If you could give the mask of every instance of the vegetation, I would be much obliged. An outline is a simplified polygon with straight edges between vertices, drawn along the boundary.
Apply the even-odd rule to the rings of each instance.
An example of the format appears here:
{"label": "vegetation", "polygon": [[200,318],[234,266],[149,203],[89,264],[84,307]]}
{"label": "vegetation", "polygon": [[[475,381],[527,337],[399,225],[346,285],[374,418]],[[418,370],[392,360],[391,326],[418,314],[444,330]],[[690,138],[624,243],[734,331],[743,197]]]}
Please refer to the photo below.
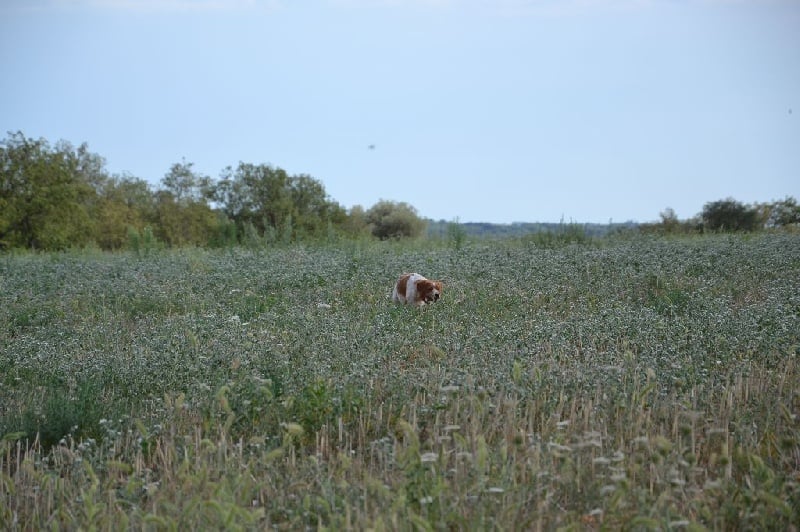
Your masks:
{"label": "vegetation", "polygon": [[[163,249],[139,233],[140,252],[7,254],[0,256],[0,528],[7,529],[457,529],[787,530],[800,521],[800,285],[800,237],[790,232],[660,238],[631,235],[573,242],[571,235],[542,244],[534,239],[466,240],[454,227],[449,241],[344,241],[337,244],[221,249]],[[412,269],[446,281],[443,301],[422,310],[392,305],[388,296],[396,272]],[[113,184],[134,199],[136,188],[121,180]],[[174,203],[200,200],[171,190]]]}
{"label": "vegetation", "polygon": [[428,221],[427,232],[428,237],[447,239],[453,230],[452,225],[456,223],[466,238],[488,238],[492,239],[515,238],[532,238],[540,234],[544,238],[557,237],[566,233],[581,233],[583,238],[588,239],[602,238],[611,234],[623,232],[637,232],[639,226],[635,222],[613,223],[606,224],[569,222],[561,221],[556,223],[534,222],[517,222],[506,224],[450,221],[441,220],[437,221]]}
{"label": "vegetation", "polygon": [[705,203],[701,214],[693,218],[681,221],[670,207],[660,214],[661,222],[657,224],[643,224],[636,228],[639,232],[665,234],[697,234],[705,232],[751,232],[764,229],[787,228],[795,231],[800,225],[800,208],[794,198],[788,197],[783,200],[760,204],[746,205],[731,198]]}
{"label": "vegetation", "polygon": [[730,198],[705,204],[702,214],[702,218],[704,226],[712,230],[753,231],[759,226],[758,213],[755,208],[750,208]]}
{"label": "vegetation", "polygon": [[767,204],[744,205],[730,198],[706,204],[701,215],[681,222],[670,208],[663,211],[661,223],[641,224],[514,223],[510,224],[435,222],[421,218],[414,207],[406,203],[382,200],[366,210],[356,205],[348,211],[328,196],[322,183],[309,175],[290,175],[279,167],[241,162],[236,168],[224,168],[218,181],[196,172],[189,161],[173,164],[154,191],[147,182],[137,177],[108,175],[103,158],[89,151],[86,143],[76,148],[65,141],[52,146],[44,139],[34,140],[17,131],[0,143],[0,250],[13,249],[56,251],[97,247],[103,250],[140,249],[146,239],[148,247],[232,247],[241,245],[252,249],[296,242],[315,243],[364,238],[388,239],[417,238],[425,234],[451,241],[457,236],[459,248],[468,237],[509,237],[537,239],[540,244],[584,241],[616,232],[683,233],[754,231],[767,228],[796,227],[800,224],[800,208],[793,197]]}
{"label": "vegetation", "polygon": [[419,218],[415,209],[411,205],[401,202],[399,203],[385,200],[381,200],[365,213],[365,219],[372,234],[383,240],[393,238],[419,237],[426,227],[425,222]]}
{"label": "vegetation", "polygon": [[0,249],[60,250],[96,246],[104,250],[131,249],[146,234],[161,245],[169,247],[198,246],[205,247],[260,246],[301,241],[334,241],[339,238],[360,236],[371,230],[378,237],[394,236],[413,237],[421,234],[426,224],[408,204],[380,203],[368,211],[366,219],[362,207],[354,207],[351,214],[328,196],[321,182],[307,175],[290,175],[282,169],[263,164],[240,163],[235,169],[226,168],[217,182],[194,171],[193,164],[183,161],[172,166],[161,182],[161,188],[153,191],[147,182],[136,177],[107,175],[103,158],[90,152],[85,144],[77,148],[64,141],[52,147],[47,141],[30,139],[18,131],[0,143]]}

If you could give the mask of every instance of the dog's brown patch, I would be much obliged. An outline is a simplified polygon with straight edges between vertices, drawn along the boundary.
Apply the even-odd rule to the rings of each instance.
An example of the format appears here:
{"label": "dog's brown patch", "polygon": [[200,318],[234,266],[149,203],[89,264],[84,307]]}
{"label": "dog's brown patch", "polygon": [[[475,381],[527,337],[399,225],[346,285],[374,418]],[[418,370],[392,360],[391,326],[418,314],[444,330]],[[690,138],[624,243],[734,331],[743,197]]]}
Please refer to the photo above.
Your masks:
{"label": "dog's brown patch", "polygon": [[421,300],[427,303],[437,301],[441,294],[441,282],[428,280],[422,280],[417,282],[417,290]]}
{"label": "dog's brown patch", "polygon": [[407,283],[410,276],[410,274],[404,274],[398,279],[397,284],[397,292],[403,296],[405,296],[407,287]]}

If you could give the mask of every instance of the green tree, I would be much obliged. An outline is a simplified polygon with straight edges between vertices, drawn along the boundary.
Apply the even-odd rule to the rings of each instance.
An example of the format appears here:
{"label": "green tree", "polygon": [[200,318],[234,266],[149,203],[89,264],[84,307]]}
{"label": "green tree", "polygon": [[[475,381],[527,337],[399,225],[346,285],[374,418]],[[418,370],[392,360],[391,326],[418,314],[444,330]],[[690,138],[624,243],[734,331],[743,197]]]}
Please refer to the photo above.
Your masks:
{"label": "green tree", "polygon": [[0,246],[50,250],[56,250],[88,244],[92,234],[92,222],[89,216],[88,207],[95,200],[96,192],[87,180],[80,163],[88,160],[83,155],[89,152],[84,145],[77,151],[65,144],[54,149],[43,139],[36,140],[27,138],[20,132],[9,134],[8,138],[0,143]]}
{"label": "green tree", "polygon": [[318,237],[323,235],[329,226],[343,226],[347,218],[346,210],[328,196],[322,183],[310,176],[301,174],[296,176],[291,176],[289,180],[290,194],[293,208],[292,215],[298,237]]}
{"label": "green tree", "polygon": [[159,190],[156,195],[156,208],[157,214],[156,237],[173,247],[187,245],[201,246],[208,245],[219,233],[220,218],[208,204],[208,199],[212,194],[211,178],[194,172],[192,163],[184,162],[174,164],[162,179],[163,190]]}
{"label": "green tree", "polygon": [[414,207],[404,202],[397,202],[381,200],[367,211],[365,217],[373,235],[381,239],[412,237],[419,237],[426,228],[426,222],[419,217]]}
{"label": "green tree", "polygon": [[215,198],[221,204],[224,211],[241,229],[250,222],[262,235],[268,227],[276,230],[284,226],[290,220],[292,212],[292,202],[289,192],[289,176],[284,170],[266,165],[256,165],[248,163],[240,163],[235,172],[228,168],[225,175],[217,185]]}
{"label": "green tree", "polygon": [[157,220],[155,198],[147,182],[138,178],[128,176],[107,178],[99,187],[97,204],[92,214],[95,224],[95,230],[94,237],[95,241],[102,249],[109,250],[121,249],[130,244],[129,234],[130,230],[141,232],[145,226],[154,224]]}
{"label": "green tree", "polygon": [[706,203],[704,207],[701,215],[703,222],[705,228],[716,231],[752,231],[758,228],[758,221],[759,217],[756,209],[747,206],[731,198]]}
{"label": "green tree", "polygon": [[186,163],[185,159],[180,163],[173,164],[168,173],[162,178],[161,182],[164,189],[171,194],[175,202],[182,205],[187,205],[191,203],[201,203],[206,204],[211,194],[212,188],[212,182],[210,177],[196,173],[193,169],[194,164],[190,162]]}
{"label": "green tree", "polygon": [[346,216],[341,225],[342,230],[349,236],[354,236],[371,235],[371,231],[368,224],[363,206],[359,205],[354,205],[346,214]]}
{"label": "green tree", "polygon": [[191,202],[187,204],[181,204],[176,201],[172,194],[166,191],[160,191],[156,194],[157,202],[158,223],[155,227],[156,237],[171,247],[178,247],[187,245],[198,246],[206,246],[218,233],[219,217],[208,205],[202,202]]}
{"label": "green tree", "polygon": [[676,232],[680,226],[680,222],[675,211],[671,207],[667,207],[665,210],[660,213],[661,223],[661,229],[666,233],[672,233]]}
{"label": "green tree", "polygon": [[291,176],[282,169],[266,165],[240,163],[236,170],[226,169],[222,179],[217,183],[214,198],[228,218],[235,221],[240,234],[251,233],[254,228],[258,235],[267,235],[269,239],[291,240],[297,238],[322,236],[331,224],[340,225],[346,221],[346,211],[328,197],[321,182],[307,175]]}

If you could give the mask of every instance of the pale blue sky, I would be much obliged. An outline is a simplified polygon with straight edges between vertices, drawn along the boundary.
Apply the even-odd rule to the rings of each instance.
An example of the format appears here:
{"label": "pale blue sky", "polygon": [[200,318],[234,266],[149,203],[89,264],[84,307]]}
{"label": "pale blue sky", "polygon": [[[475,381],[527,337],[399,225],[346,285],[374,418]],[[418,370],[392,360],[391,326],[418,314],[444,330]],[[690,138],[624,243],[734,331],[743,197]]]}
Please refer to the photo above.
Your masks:
{"label": "pale blue sky", "polygon": [[199,172],[217,178],[224,167],[240,162],[267,163],[320,179],[331,197],[346,207],[359,204],[367,208],[380,199],[407,201],[425,218],[493,222],[570,220],[589,222],[654,221],[669,206],[683,219],[699,213],[704,203],[731,196],[746,203],[800,196],[800,0],[0,0],[0,134],[20,130],[29,137],[88,143],[90,150],[105,157],[110,173],[126,173],[157,184],[172,164],[186,158]]}

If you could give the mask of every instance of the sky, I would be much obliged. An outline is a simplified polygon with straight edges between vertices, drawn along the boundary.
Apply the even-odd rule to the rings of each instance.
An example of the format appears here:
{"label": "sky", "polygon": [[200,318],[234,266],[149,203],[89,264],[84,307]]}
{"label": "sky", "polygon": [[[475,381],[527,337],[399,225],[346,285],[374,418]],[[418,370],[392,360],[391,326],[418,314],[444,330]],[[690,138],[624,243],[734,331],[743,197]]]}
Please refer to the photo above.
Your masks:
{"label": "sky", "polygon": [[682,219],[698,215],[706,203],[730,197],[747,204],[800,196],[800,0],[0,0],[0,135],[20,131],[28,137],[81,144],[105,158],[108,172],[145,179],[156,187],[174,163],[191,162],[196,172],[218,179],[225,168],[244,163],[267,164],[320,180],[331,198],[348,209],[358,204],[367,209],[381,199],[408,202],[426,219],[493,223],[570,221],[584,223],[654,221],[669,207]]}

